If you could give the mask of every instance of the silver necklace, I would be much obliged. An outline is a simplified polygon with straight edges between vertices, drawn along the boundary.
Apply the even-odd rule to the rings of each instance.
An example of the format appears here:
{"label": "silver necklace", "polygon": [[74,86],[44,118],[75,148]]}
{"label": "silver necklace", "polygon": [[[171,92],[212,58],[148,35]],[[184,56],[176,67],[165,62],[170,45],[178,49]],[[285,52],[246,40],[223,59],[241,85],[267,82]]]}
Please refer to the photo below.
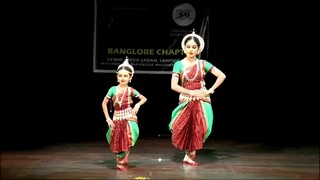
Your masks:
{"label": "silver necklace", "polygon": [[187,80],[192,82],[193,81],[195,80],[198,74],[199,69],[198,62],[196,59],[196,68],[197,66],[196,72],[193,78],[190,79],[188,76],[188,73],[192,70],[190,70],[187,72],[185,72],[185,76]]}
{"label": "silver necklace", "polygon": [[128,88],[128,86],[123,93],[120,101],[119,102],[118,93],[120,94],[120,91],[118,86],[117,89],[117,94],[116,101],[119,105],[121,108],[123,100],[125,95]]}

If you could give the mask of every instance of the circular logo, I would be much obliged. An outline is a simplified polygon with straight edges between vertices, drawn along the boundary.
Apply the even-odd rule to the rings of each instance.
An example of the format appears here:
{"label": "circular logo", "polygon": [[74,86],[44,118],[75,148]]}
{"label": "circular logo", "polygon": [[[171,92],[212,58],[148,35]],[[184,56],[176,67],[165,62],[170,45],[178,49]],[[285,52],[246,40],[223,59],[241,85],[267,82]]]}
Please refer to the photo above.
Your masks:
{"label": "circular logo", "polygon": [[196,14],[194,7],[190,4],[188,3],[184,3],[179,5],[174,8],[172,15],[174,22],[180,26],[187,26],[189,25],[195,20]]}

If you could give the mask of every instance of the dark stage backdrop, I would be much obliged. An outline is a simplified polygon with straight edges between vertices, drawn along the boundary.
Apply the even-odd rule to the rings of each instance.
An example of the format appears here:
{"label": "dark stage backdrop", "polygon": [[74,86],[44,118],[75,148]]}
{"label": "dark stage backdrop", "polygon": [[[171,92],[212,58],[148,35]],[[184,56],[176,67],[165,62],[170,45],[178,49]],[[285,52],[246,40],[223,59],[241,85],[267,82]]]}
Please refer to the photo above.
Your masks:
{"label": "dark stage backdrop", "polygon": [[[210,36],[206,44],[210,44],[206,58],[227,74],[226,82],[212,95],[215,116],[211,140],[222,138],[247,141],[257,141],[269,143],[290,144],[318,143],[318,127],[315,112],[317,107],[310,102],[315,101],[313,85],[318,81],[312,81],[317,71],[312,71],[312,64],[307,60],[315,60],[307,56],[310,49],[305,39],[310,39],[308,18],[295,10],[302,10],[300,4],[291,9],[285,4],[274,4],[235,2],[213,2],[211,6],[207,6],[210,19]],[[13,5],[10,22],[11,29],[7,37],[11,37],[6,47],[11,47],[9,54],[3,61],[11,64],[4,67],[5,72],[3,88],[4,111],[1,121],[1,148],[17,148],[36,147],[57,142],[70,141],[104,140],[107,129],[101,106],[102,101],[109,87],[116,84],[116,77],[114,73],[95,73],[93,62],[94,51],[95,3],[91,1],[75,1],[71,2],[45,1],[41,5],[28,1]],[[178,94],[170,89],[170,74],[154,74],[136,73],[131,84],[148,98],[148,102],[141,108],[139,114],[140,138],[159,135],[168,136],[168,124],[170,120],[171,112],[178,102]],[[151,19],[150,23],[167,29],[170,23],[164,22],[157,23]],[[117,37],[117,46],[129,43],[125,38]],[[214,78],[208,77],[208,87],[214,82]],[[149,25],[144,22],[135,22],[141,25]],[[142,36],[140,41],[150,41]],[[147,49],[149,44],[142,43]],[[173,7],[170,1],[168,7]],[[162,42],[158,39],[155,43]]]}

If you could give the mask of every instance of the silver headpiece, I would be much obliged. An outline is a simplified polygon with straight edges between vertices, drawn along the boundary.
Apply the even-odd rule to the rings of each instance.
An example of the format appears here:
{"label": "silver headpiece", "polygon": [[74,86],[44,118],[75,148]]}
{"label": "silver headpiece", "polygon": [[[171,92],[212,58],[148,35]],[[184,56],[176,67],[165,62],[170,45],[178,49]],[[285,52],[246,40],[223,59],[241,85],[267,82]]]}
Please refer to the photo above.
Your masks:
{"label": "silver headpiece", "polygon": [[193,32],[191,34],[187,34],[183,39],[181,43],[182,48],[184,51],[186,47],[185,44],[186,39],[190,37],[197,37],[195,38],[199,39],[200,45],[198,52],[199,53],[201,53],[203,51],[205,44],[205,43],[202,37],[196,34],[195,35],[195,31],[193,28]]}
{"label": "silver headpiece", "polygon": [[133,66],[129,64],[129,61],[127,55],[126,58],[123,63],[119,65],[117,69],[118,69],[124,66],[125,67],[129,67],[131,70],[132,72],[132,76],[134,74],[134,70]]}

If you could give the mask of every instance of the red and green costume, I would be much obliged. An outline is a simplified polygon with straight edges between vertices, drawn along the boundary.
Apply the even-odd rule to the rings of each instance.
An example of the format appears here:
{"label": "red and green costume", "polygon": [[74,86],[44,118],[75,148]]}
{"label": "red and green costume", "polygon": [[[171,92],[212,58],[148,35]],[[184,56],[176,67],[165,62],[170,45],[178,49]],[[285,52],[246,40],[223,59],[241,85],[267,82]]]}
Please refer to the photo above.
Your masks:
{"label": "red and green costume", "polygon": [[137,116],[132,114],[132,110],[133,98],[137,98],[140,95],[138,91],[131,87],[128,87],[126,91],[121,94],[117,92],[117,86],[112,86],[107,93],[106,98],[111,99],[113,104],[114,110],[113,117],[112,119],[115,125],[113,129],[109,128],[106,134],[106,139],[110,146],[111,151],[117,155],[117,164],[123,164],[128,163],[128,157],[130,150],[130,148],[134,146],[137,140],[139,135],[139,131],[138,122]]}
{"label": "red and green costume", "polygon": [[[169,124],[169,129],[172,133],[172,144],[177,148],[186,151],[191,159],[195,159],[195,151],[201,149],[204,143],[210,134],[212,129],[214,115],[212,109],[210,95],[202,99],[197,99],[186,94],[180,94],[179,99],[179,103],[177,107],[172,111],[171,120]],[[206,74],[211,71],[214,66],[207,61],[203,60],[196,60],[196,64],[190,67],[184,67],[181,61],[177,61],[174,65],[173,70],[173,76],[179,77],[179,82],[181,86],[187,89],[192,90],[206,89],[204,79]]]}

